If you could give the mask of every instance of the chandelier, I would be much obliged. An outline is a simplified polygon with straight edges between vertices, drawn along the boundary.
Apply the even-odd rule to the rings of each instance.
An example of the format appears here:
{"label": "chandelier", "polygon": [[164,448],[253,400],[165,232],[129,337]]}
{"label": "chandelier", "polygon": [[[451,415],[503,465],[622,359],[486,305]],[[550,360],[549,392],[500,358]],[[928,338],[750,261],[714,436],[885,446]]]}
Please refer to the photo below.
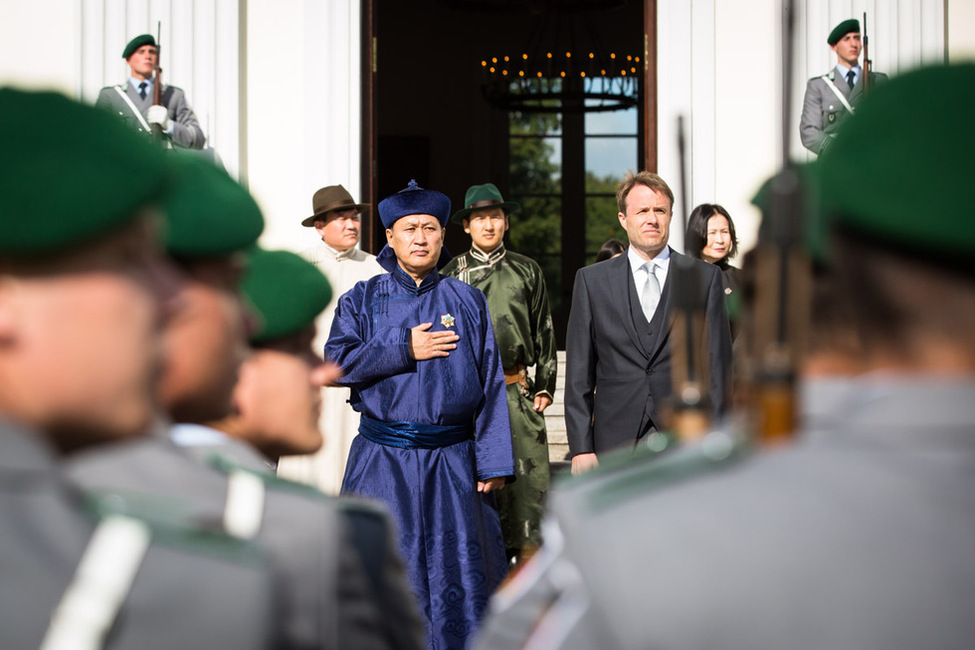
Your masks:
{"label": "chandelier", "polygon": [[645,63],[639,54],[614,50],[604,46],[584,13],[560,10],[554,2],[538,18],[525,48],[521,51],[492,53],[479,61],[484,79],[482,91],[489,104],[503,110],[529,113],[568,112],[599,112],[621,110],[638,106],[640,79]]}

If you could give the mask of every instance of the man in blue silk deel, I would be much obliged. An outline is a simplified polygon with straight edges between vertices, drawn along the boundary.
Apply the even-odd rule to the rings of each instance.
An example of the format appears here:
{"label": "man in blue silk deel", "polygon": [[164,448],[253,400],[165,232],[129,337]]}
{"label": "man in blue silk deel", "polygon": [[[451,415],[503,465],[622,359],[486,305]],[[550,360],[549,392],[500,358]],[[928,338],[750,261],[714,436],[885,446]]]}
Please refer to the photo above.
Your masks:
{"label": "man in blue silk deel", "polygon": [[430,648],[463,648],[481,618],[490,596],[506,573],[506,560],[494,494],[515,473],[504,377],[484,293],[460,281],[440,274],[444,227],[450,214],[450,199],[437,191],[422,189],[412,180],[407,188],[381,201],[378,207],[388,241],[377,260],[389,273],[360,282],[340,298],[325,351],[326,358],[341,365],[345,374],[340,383],[351,388],[351,406],[361,414],[359,434],[353,441],[342,487],[342,493],[360,495],[384,501],[395,518],[409,576],[425,618]]}

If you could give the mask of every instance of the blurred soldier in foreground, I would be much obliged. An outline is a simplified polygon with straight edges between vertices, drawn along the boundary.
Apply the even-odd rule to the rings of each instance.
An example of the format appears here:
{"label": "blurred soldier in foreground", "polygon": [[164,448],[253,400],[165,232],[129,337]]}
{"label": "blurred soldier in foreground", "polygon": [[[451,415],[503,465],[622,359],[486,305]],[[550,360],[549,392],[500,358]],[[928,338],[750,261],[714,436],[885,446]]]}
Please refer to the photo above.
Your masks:
{"label": "blurred soldier in foreground", "polygon": [[160,329],[172,314],[178,274],[163,256],[157,234],[163,227],[158,204],[167,191],[167,174],[161,154],[105,113],[51,93],[26,93],[0,88],[0,230],[0,482],[0,633],[5,648],[86,648],[269,647],[273,592],[268,571],[252,545],[190,525],[177,504],[147,503],[128,494],[85,495],[64,477],[55,456],[84,449],[97,456],[148,430],[155,409],[154,386],[161,364]]}
{"label": "blurred soldier in foreground", "polygon": [[[320,188],[313,196],[313,214],[302,221],[302,226],[313,228],[321,239],[315,246],[302,252],[302,256],[317,267],[327,277],[333,288],[333,298],[316,322],[318,333],[312,348],[321,353],[327,340],[338,298],[359,282],[384,272],[374,256],[357,248],[360,236],[362,213],[368,214],[369,204],[358,204],[342,185]],[[323,430],[327,428],[328,436],[320,450],[313,454],[281,457],[277,469],[280,476],[314,485],[327,494],[339,494],[351,443],[357,433],[359,416],[349,405],[350,390],[342,386],[327,386],[322,389],[322,414],[320,420]],[[287,284],[279,289],[287,296]]]}
{"label": "blurred soldier in foreground", "polygon": [[166,141],[184,148],[203,149],[206,140],[195,114],[190,106],[182,89],[169,85],[159,87],[159,101],[155,104],[156,84],[162,84],[158,74],[159,47],[151,33],[134,37],[124,48],[122,55],[130,69],[130,77],[122,84],[102,88],[95,104],[116,114],[134,129],[148,136],[156,126],[166,137]]}
{"label": "blurred soldier in foreground", "polygon": [[[557,373],[556,345],[545,280],[540,267],[534,260],[506,249],[502,240],[509,227],[509,213],[520,208],[518,203],[504,201],[495,184],[488,183],[469,187],[465,197],[465,207],[452,216],[453,223],[461,223],[472,239],[472,249],[450,261],[443,272],[483,291],[486,296],[504,372],[515,459],[516,480],[497,495],[508,561],[522,561],[533,554],[541,542],[540,527],[545,500],[550,484],[549,452],[543,411],[552,403]],[[534,379],[528,377],[528,367],[535,367]]]}
{"label": "blurred soldier in foreground", "polygon": [[[833,399],[830,415],[820,414],[793,446],[764,452],[742,462],[720,436],[710,435],[699,448],[593,477],[552,495],[551,541],[496,600],[480,648],[518,647],[528,639],[533,647],[804,648],[966,648],[975,636],[975,516],[975,285],[969,261],[975,235],[968,192],[975,135],[968,108],[975,99],[975,65],[917,70],[873,91],[814,168],[822,210],[817,225],[829,229],[830,290],[842,306],[861,348],[843,367],[860,370],[843,399]],[[911,100],[925,96],[934,114],[919,123]],[[917,217],[917,193],[924,192],[924,220]]]}
{"label": "blurred soldier in foreground", "polygon": [[[166,328],[167,367],[161,382],[164,407],[176,422],[171,434],[163,421],[154,436],[115,448],[110,453],[78,456],[70,469],[79,482],[92,487],[125,488],[166,498],[186,500],[193,516],[243,539],[253,539],[268,553],[282,592],[279,606],[284,635],[280,648],[384,648],[389,646],[368,577],[352,543],[349,523],[338,504],[316,491],[278,479],[252,450],[209,425],[229,422],[235,387],[255,385],[252,377],[238,385],[238,370],[248,352],[244,310],[238,290],[249,260],[246,254],[263,229],[263,217],[251,196],[227,174],[203,160],[184,156],[170,158],[178,181],[173,195],[165,204],[171,220],[167,247],[186,275],[186,285],[181,294],[181,311]],[[299,400],[287,413],[291,438],[288,445],[310,449],[321,442],[314,420],[308,350],[299,350],[289,336],[311,324],[332,293],[323,276],[315,271],[313,282],[295,281],[290,309],[266,316],[263,334],[291,351],[293,358],[284,360],[291,372],[298,372]],[[248,424],[246,439],[272,449],[267,440],[281,429],[256,431]],[[267,365],[269,354],[253,353],[248,372]]]}
{"label": "blurred soldier in foreground", "polygon": [[342,491],[381,500],[393,512],[413,589],[426,618],[429,648],[463,648],[485,611],[489,597],[506,574],[506,562],[497,509],[491,492],[501,488],[513,472],[511,437],[502,371],[484,293],[437,271],[443,263],[443,234],[450,210],[450,200],[440,192],[419,188],[415,182],[378,204],[388,243],[377,259],[389,272],[359,283],[339,301],[326,351],[327,358],[341,364],[345,376],[339,382],[352,388],[352,406],[361,413],[360,434],[354,439]]}

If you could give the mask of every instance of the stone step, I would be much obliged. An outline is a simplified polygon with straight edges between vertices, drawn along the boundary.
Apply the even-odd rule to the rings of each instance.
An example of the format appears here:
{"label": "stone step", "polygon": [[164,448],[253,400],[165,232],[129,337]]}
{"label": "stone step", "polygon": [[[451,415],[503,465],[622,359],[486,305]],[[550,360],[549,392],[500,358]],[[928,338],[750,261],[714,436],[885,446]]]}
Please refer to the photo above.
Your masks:
{"label": "stone step", "polygon": [[564,351],[557,351],[558,367],[556,389],[552,404],[545,411],[546,428],[547,430],[550,461],[553,465],[553,471],[560,471],[564,460],[568,452],[568,447],[564,416],[565,355]]}

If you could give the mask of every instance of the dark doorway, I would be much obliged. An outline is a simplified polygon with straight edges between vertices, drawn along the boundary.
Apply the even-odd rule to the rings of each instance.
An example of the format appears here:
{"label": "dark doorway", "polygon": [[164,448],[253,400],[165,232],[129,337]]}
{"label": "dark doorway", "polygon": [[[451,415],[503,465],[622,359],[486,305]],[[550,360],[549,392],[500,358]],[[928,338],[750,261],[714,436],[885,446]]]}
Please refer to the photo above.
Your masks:
{"label": "dark doorway", "polygon": [[[601,243],[611,237],[626,239],[616,217],[615,184],[628,170],[655,169],[653,96],[655,69],[645,55],[653,50],[653,0],[363,0],[364,60],[363,183],[373,204],[416,179],[419,184],[446,193],[459,210],[468,186],[493,181],[507,198],[522,203],[522,210],[513,215],[505,245],[538,261],[546,273],[558,343],[562,350],[575,271],[592,261]],[[629,109],[597,111],[577,91],[593,88],[593,67],[566,68],[560,57],[582,57],[594,49],[599,57],[632,57],[626,68],[628,91],[634,101]],[[515,88],[504,74],[543,77],[552,98],[540,100],[541,111],[512,104],[488,92]],[[364,230],[363,245],[376,253],[386,240],[376,212]],[[471,243],[461,227],[448,226],[446,247],[453,252],[464,252]],[[521,56],[527,58],[552,54],[547,68],[517,68]]]}

